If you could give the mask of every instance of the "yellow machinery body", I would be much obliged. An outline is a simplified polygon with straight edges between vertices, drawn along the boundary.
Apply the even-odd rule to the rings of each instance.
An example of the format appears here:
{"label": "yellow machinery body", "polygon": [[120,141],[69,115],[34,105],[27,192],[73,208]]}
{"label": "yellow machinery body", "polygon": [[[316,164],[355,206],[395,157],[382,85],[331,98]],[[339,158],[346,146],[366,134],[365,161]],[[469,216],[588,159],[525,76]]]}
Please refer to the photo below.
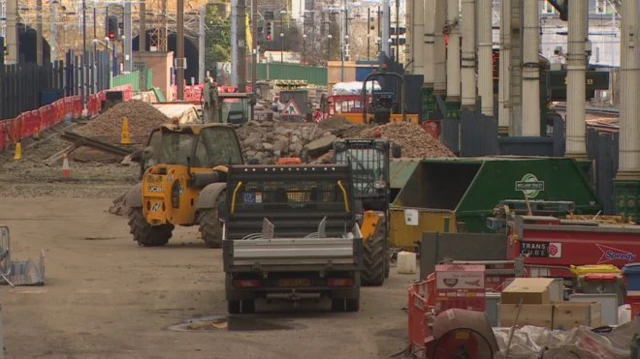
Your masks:
{"label": "yellow machinery body", "polygon": [[443,211],[404,207],[392,206],[390,209],[390,248],[399,248],[407,250],[414,250],[421,239],[424,232],[456,232],[456,219],[455,214],[451,211]]}
{"label": "yellow machinery body", "polygon": [[361,230],[363,243],[365,243],[372,238],[376,231],[380,230],[378,227],[383,224],[383,220],[381,218],[382,213],[370,210],[363,213],[363,218],[360,230]]}
{"label": "yellow machinery body", "polygon": [[[190,176],[187,170],[187,167],[182,165],[172,165],[160,164],[147,169],[143,177],[143,214],[151,225],[169,224],[186,226],[196,224],[196,203],[202,189],[189,187],[188,183]],[[218,166],[213,169],[209,168],[190,168],[191,174],[208,173],[215,171],[219,171],[226,172],[226,166]],[[177,187],[178,195],[175,197],[174,187]],[[178,205],[175,207],[174,195]],[[174,204],[167,206],[170,203]]]}
{"label": "yellow machinery body", "polygon": [[[337,116],[342,116],[349,121],[354,123],[361,124],[363,123],[362,113],[338,113]],[[408,114],[406,115],[408,123],[419,124],[419,118],[418,114]],[[402,114],[391,114],[390,122],[403,122],[403,118]],[[366,116],[370,124],[373,120],[373,114]]]}

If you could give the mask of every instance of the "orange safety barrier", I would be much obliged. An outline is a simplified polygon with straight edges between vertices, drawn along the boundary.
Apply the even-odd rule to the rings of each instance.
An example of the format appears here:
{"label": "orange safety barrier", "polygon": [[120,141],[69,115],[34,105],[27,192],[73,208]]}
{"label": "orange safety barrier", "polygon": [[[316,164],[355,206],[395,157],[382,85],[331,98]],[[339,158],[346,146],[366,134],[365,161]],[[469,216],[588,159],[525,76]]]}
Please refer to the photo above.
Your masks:
{"label": "orange safety barrier", "polygon": [[408,334],[409,342],[412,351],[424,351],[426,338],[430,335],[430,332],[428,320],[430,309],[426,299],[426,282],[415,283],[410,286],[408,292],[408,303],[407,307],[408,323]]}
{"label": "orange safety barrier", "polygon": [[[38,109],[33,110],[22,113],[14,119],[0,120],[0,152],[9,146],[18,142],[25,138],[33,136],[49,128],[62,122],[68,113],[77,118],[81,116],[83,111],[83,106],[82,95],[63,97],[62,98],[48,105],[43,106]],[[124,101],[130,101],[133,97],[133,89],[131,85],[124,85],[111,89],[101,91],[95,94],[90,95],[87,99],[87,110],[89,115],[94,115],[98,114],[101,108],[101,102],[106,99],[106,91],[124,91]]]}

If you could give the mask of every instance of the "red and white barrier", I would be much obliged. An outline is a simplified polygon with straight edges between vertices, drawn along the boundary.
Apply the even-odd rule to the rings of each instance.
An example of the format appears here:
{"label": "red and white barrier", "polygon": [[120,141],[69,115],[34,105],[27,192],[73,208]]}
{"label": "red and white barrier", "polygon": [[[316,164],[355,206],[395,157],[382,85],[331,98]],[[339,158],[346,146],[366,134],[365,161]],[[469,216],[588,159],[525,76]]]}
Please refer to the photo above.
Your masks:
{"label": "red and white barrier", "polygon": [[[65,97],[38,109],[25,112],[13,119],[5,120],[0,121],[0,152],[25,138],[31,137],[62,122],[67,114],[71,114],[75,119],[82,115],[83,110],[82,95]],[[87,107],[88,115],[94,115],[98,114],[101,108],[101,102],[106,99],[106,91],[124,91],[124,101],[130,101],[133,96],[132,85],[125,85],[95,93],[89,96]]]}

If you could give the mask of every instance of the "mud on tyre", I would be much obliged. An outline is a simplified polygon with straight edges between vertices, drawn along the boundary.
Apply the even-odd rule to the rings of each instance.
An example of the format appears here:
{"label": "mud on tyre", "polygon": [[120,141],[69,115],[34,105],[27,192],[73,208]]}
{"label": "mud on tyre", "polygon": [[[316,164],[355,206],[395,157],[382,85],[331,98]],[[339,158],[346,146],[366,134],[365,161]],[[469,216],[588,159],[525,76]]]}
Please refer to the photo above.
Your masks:
{"label": "mud on tyre", "polygon": [[130,227],[130,232],[133,236],[133,240],[137,242],[139,246],[152,247],[162,246],[167,244],[172,235],[172,233],[174,226],[170,224],[166,224],[157,226],[153,226],[148,223],[143,213],[142,208],[130,208],[128,216],[128,223]]}
{"label": "mud on tyre", "polygon": [[222,223],[219,218],[218,211],[219,206],[223,204],[225,200],[225,192],[222,192],[216,200],[214,208],[203,209],[199,215],[199,228],[202,240],[206,243],[206,245],[212,248],[221,248],[222,244],[222,234],[223,228]]}
{"label": "mud on tyre", "polygon": [[363,261],[364,267],[361,274],[362,285],[369,286],[382,286],[387,275],[388,258],[384,223],[378,227],[378,228],[372,237],[363,244]]}

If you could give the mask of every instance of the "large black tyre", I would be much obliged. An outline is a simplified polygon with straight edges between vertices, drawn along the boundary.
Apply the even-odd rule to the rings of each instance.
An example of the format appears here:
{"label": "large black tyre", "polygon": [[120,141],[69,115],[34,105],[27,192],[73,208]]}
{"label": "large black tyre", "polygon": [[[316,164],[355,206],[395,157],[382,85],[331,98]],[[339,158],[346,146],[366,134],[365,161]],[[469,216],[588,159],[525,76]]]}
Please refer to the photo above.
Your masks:
{"label": "large black tyre", "polygon": [[360,302],[359,298],[350,298],[345,300],[346,307],[346,311],[349,312],[359,312]]}
{"label": "large black tyre", "polygon": [[166,245],[171,237],[174,226],[170,224],[166,224],[157,226],[151,226],[147,221],[143,214],[142,208],[131,208],[128,217],[128,223],[130,227],[130,233],[133,234],[133,240],[137,242],[139,246],[154,247]]}
{"label": "large black tyre", "polygon": [[383,230],[377,230],[371,238],[363,244],[363,261],[364,267],[361,275],[362,285],[367,286],[380,286],[383,284],[386,277],[387,258],[388,256],[386,248],[386,237]]}
{"label": "large black tyre", "polygon": [[240,307],[241,303],[240,300],[227,300],[227,310],[229,314],[239,314],[240,312]]}
{"label": "large black tyre", "polygon": [[214,208],[206,209],[200,212],[199,224],[199,228],[202,240],[206,243],[206,245],[212,248],[221,248],[222,244],[222,236],[223,228],[222,223],[219,218],[218,211],[219,205],[223,203],[225,199],[225,193],[223,192],[217,197]]}

